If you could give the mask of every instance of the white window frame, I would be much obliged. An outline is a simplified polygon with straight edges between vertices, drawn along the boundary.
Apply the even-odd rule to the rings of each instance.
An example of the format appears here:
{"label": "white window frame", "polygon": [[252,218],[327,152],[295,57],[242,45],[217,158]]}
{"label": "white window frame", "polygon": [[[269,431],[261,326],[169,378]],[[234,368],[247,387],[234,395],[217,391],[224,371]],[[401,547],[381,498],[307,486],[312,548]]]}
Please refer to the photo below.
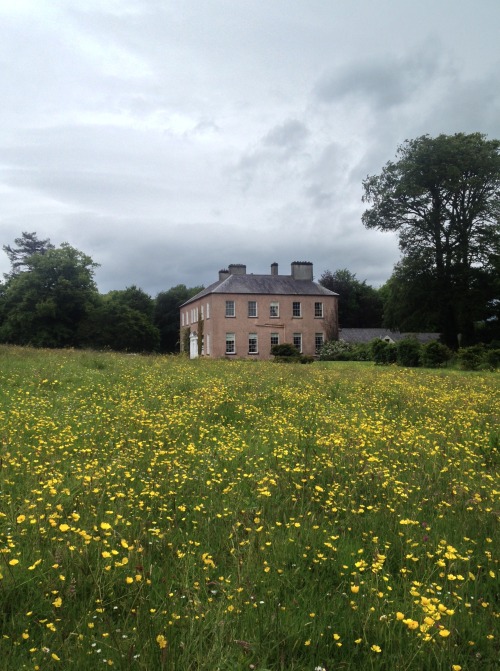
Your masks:
{"label": "white window frame", "polygon": [[[232,355],[236,354],[236,342],[235,333],[226,333],[226,342],[225,351],[226,355]],[[232,342],[232,347],[231,345]]]}
{"label": "white window frame", "polygon": [[206,307],[206,318],[209,319],[210,317],[210,303],[207,302]]}
{"label": "white window frame", "polygon": [[[271,349],[274,345],[278,345],[280,344],[280,340],[279,333],[276,333],[274,332],[270,334],[270,339]],[[277,342],[273,342],[273,337],[276,341]]]}
{"label": "white window frame", "polygon": [[[248,336],[248,354],[250,354],[254,355],[258,354],[258,337],[257,333],[249,333]],[[254,345],[253,343],[254,340]]]}
{"label": "white window frame", "polygon": [[292,306],[292,317],[297,318],[301,318],[302,316],[302,309],[301,302],[299,301],[293,301]]}
{"label": "white window frame", "polygon": [[297,348],[300,353],[302,353],[302,333],[293,333],[293,345]]}
{"label": "white window frame", "polygon": [[[269,312],[270,318],[279,318],[279,302],[277,301],[273,301],[270,303],[270,307]],[[272,313],[275,312],[275,314]]]}
{"label": "white window frame", "polygon": [[[315,349],[316,355],[324,344],[324,335],[325,334],[317,332],[319,333],[315,333]],[[319,340],[322,342],[318,345]]]}
{"label": "white window frame", "polygon": [[235,301],[233,300],[226,300],[225,305],[226,303],[225,312],[225,316],[228,318],[234,318],[235,316]]}
{"label": "white window frame", "polygon": [[[249,318],[254,318],[258,317],[258,308],[257,301],[255,300],[248,300],[247,314]],[[251,311],[251,304],[254,309],[254,310]],[[251,312],[255,312],[252,315]]]}
{"label": "white window frame", "polygon": [[324,313],[323,306],[323,302],[315,302],[314,309],[314,317],[317,318],[323,318]]}

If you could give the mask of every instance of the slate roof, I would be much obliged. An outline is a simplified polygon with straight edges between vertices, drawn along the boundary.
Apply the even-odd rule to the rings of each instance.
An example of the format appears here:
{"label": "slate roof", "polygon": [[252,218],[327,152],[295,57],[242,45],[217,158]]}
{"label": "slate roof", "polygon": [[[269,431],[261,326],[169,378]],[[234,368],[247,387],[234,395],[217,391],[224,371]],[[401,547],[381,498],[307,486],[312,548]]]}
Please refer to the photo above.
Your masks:
{"label": "slate roof", "polygon": [[397,342],[405,338],[413,337],[421,343],[424,344],[434,340],[439,340],[440,333],[404,333],[397,331],[392,331],[388,329],[376,328],[346,328],[339,330],[339,339],[352,343],[368,343],[377,338],[384,339],[387,335],[392,341]]}
{"label": "slate roof", "polygon": [[258,294],[298,295],[337,296],[338,294],[327,289],[318,283],[310,280],[296,280],[290,275],[279,275],[233,274],[212,284],[184,303],[182,307],[194,301],[210,294]]}

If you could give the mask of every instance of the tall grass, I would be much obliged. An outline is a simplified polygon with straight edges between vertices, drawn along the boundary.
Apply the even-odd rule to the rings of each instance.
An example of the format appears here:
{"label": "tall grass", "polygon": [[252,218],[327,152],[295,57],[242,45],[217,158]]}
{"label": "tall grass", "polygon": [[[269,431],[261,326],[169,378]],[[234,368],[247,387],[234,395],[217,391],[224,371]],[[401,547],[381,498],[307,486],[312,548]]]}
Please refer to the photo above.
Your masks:
{"label": "tall grass", "polygon": [[282,366],[266,362],[189,361],[170,357],[142,357],[67,351],[55,352],[3,347],[0,351],[1,498],[0,529],[1,668],[6,670],[63,668],[82,670],[99,668],[187,670],[426,669],[494,669],[499,663],[498,543],[499,387],[497,374],[376,367],[371,364],[317,363],[312,366]]}

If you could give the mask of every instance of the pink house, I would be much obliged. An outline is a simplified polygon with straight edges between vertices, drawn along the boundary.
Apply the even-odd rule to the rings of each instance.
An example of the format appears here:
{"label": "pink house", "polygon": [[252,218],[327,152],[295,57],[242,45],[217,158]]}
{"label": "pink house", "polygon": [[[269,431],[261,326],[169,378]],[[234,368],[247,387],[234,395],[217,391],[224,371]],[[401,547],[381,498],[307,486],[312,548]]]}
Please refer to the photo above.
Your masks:
{"label": "pink house", "polygon": [[270,359],[272,344],[293,343],[302,354],[314,356],[325,341],[338,338],[338,321],[337,294],[325,288],[313,280],[313,265],[309,262],[291,262],[291,275],[279,275],[277,262],[271,265],[271,273],[267,275],[247,274],[245,264],[231,264],[227,270],[220,270],[218,280],[183,304],[180,309],[181,339],[181,350],[189,351],[190,357],[207,356],[218,358]]}

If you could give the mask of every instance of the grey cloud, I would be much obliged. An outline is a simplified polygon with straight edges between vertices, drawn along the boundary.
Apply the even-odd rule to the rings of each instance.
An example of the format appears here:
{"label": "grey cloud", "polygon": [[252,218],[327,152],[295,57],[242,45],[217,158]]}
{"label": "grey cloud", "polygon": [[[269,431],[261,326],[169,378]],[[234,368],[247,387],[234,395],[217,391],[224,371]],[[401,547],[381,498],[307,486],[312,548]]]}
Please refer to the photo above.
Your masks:
{"label": "grey cloud", "polygon": [[292,173],[296,171],[298,163],[308,159],[306,148],[310,132],[304,123],[296,119],[290,119],[274,126],[251,148],[247,149],[240,158],[235,167],[235,174],[239,176],[240,183],[244,189],[248,189],[258,179],[269,179],[270,173],[274,173],[273,181],[276,182],[276,178],[283,180],[290,179]]}
{"label": "grey cloud", "polygon": [[347,98],[355,98],[366,101],[380,108],[390,108],[402,104],[423,90],[429,82],[439,71],[440,66],[438,50],[427,45],[419,51],[405,57],[389,55],[375,59],[370,58],[354,61],[321,78],[314,87],[314,93],[319,102],[330,103],[339,102]]}
{"label": "grey cloud", "polygon": [[297,120],[293,119],[286,121],[270,130],[267,135],[263,138],[262,142],[265,146],[281,148],[288,150],[295,150],[301,147],[305,139],[309,136],[309,132],[305,124]]}

